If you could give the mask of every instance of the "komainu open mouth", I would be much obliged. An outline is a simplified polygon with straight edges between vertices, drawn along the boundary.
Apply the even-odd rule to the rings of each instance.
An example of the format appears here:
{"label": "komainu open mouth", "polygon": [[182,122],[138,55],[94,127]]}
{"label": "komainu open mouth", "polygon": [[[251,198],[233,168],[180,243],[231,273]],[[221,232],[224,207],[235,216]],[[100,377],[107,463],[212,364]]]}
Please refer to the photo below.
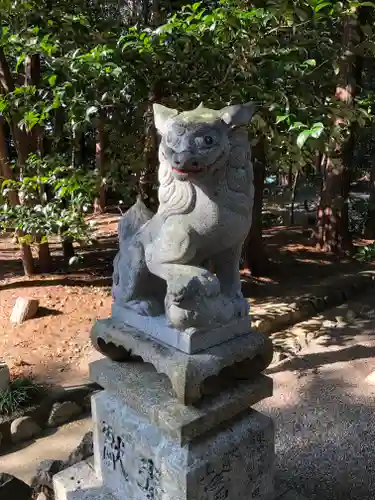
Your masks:
{"label": "komainu open mouth", "polygon": [[204,169],[205,168],[194,168],[181,170],[175,167],[172,167],[172,172],[174,172],[178,174],[179,175],[185,175],[201,173]]}

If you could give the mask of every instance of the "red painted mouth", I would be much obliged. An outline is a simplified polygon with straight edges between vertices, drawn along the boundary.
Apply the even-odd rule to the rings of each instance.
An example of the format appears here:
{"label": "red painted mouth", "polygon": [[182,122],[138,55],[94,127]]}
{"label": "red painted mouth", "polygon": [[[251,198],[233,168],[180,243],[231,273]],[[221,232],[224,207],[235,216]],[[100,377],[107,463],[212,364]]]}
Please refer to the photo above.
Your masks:
{"label": "red painted mouth", "polygon": [[174,167],[172,167],[172,171],[180,175],[184,175],[201,173],[204,169],[202,168],[195,169],[191,169],[181,170]]}

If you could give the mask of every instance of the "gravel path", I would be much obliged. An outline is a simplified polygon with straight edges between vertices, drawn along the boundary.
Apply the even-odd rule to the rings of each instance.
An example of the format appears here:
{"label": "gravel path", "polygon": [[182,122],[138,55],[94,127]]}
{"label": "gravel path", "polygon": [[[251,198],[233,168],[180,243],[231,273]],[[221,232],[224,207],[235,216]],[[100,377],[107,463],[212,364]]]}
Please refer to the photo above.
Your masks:
{"label": "gravel path", "polygon": [[256,407],[273,417],[277,428],[276,449],[279,479],[311,500],[354,500],[375,499],[375,386],[365,379],[375,368],[375,315],[370,314],[375,308],[375,297],[369,294],[358,299],[365,308],[367,316],[358,317],[349,324],[326,328],[323,335],[301,351],[296,359],[285,362],[269,370],[275,382],[274,396]]}

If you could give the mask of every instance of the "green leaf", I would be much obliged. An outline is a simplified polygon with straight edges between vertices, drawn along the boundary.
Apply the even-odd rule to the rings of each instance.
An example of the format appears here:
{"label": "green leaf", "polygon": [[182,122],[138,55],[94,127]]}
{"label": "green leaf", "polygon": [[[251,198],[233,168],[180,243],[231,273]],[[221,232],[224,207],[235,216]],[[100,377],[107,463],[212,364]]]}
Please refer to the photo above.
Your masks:
{"label": "green leaf", "polygon": [[311,134],[311,137],[316,138],[316,139],[320,137],[325,128],[323,123],[319,122],[317,124],[316,122],[310,130]]}
{"label": "green leaf", "polygon": [[311,135],[311,130],[309,129],[307,130],[305,130],[300,133],[297,138],[297,145],[301,150],[307,140]]}
{"label": "green leaf", "polygon": [[55,74],[51,76],[48,79],[48,81],[52,88],[53,87],[54,87],[56,83],[57,77],[57,75]]}
{"label": "green leaf", "polygon": [[0,97],[0,113],[4,113],[6,110],[8,106],[8,102],[7,104],[6,98],[5,100],[1,95]]}
{"label": "green leaf", "polygon": [[280,123],[288,119],[289,117],[289,115],[280,115],[276,117],[276,124]]}
{"label": "green leaf", "polygon": [[289,127],[288,131],[297,130],[303,128],[307,128],[307,125],[306,125],[301,122],[295,122]]}
{"label": "green leaf", "polygon": [[25,54],[23,54],[25,53],[21,54],[21,56],[17,57],[16,70],[17,72],[19,69],[20,65],[24,62],[25,58]]}
{"label": "green leaf", "polygon": [[121,75],[123,70],[122,69],[121,67],[116,67],[112,72],[111,74],[115,77],[117,78]]}
{"label": "green leaf", "polygon": [[309,66],[314,67],[316,66],[316,60],[314,59],[309,59],[305,61],[304,60],[304,64]]}
{"label": "green leaf", "polygon": [[313,7],[314,12],[318,12],[324,8],[328,6],[332,6],[331,2],[324,2],[315,7]]}
{"label": "green leaf", "polygon": [[98,110],[97,106],[90,106],[86,111],[85,117],[86,121],[90,121],[91,117],[96,114]]}

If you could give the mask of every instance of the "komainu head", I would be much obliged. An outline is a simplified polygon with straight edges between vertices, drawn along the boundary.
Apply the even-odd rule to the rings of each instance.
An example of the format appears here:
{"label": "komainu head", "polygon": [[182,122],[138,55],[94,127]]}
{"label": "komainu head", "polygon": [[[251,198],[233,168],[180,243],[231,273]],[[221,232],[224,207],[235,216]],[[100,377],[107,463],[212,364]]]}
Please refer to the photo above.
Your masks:
{"label": "komainu head", "polygon": [[176,179],[183,181],[187,180],[193,183],[205,182],[218,176],[228,163],[231,150],[231,137],[236,129],[248,125],[254,112],[254,107],[252,103],[241,105],[228,106],[220,110],[214,110],[206,108],[202,105],[191,111],[180,112],[158,104],[154,104],[155,125],[161,136],[161,143],[159,153],[161,165],[169,169],[169,173]]}

